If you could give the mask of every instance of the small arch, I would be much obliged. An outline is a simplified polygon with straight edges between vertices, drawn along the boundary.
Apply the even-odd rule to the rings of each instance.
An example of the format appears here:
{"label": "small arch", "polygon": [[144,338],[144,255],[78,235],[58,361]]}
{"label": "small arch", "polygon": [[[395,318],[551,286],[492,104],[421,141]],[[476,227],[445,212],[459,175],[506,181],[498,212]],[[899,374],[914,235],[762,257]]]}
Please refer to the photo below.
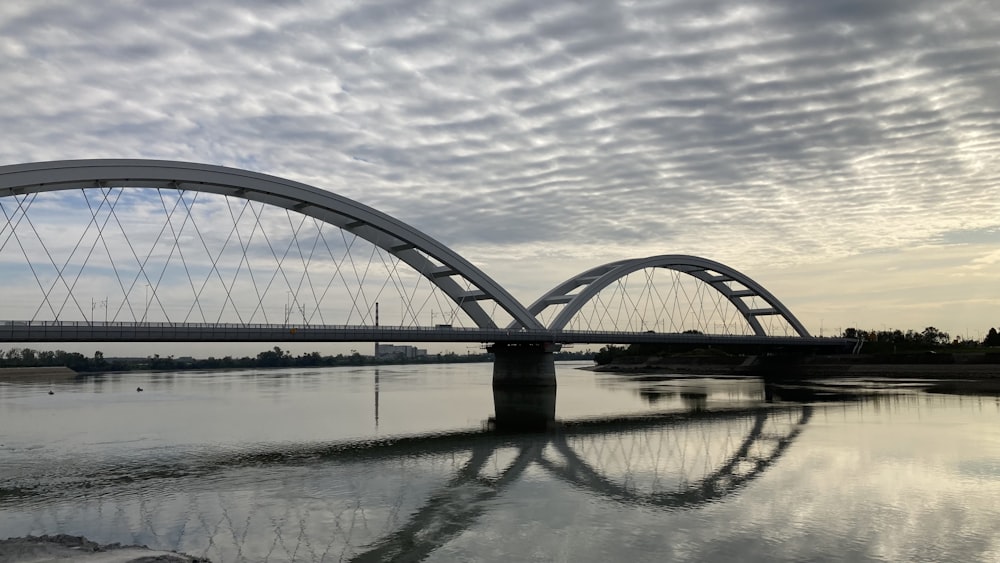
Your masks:
{"label": "small arch", "polygon": [[[760,316],[779,315],[802,337],[810,337],[809,333],[788,308],[762,286],[746,275],[721,263],[700,257],[685,255],[660,255],[612,262],[588,270],[570,278],[555,287],[529,306],[528,311],[536,317],[548,307],[559,305],[566,305],[549,324],[549,330],[562,331],[575,314],[602,290],[617,280],[637,271],[647,268],[665,268],[688,274],[705,283],[726,297],[741,314],[757,336],[768,336],[759,320]],[[757,297],[767,303],[767,308],[751,308],[743,299]],[[733,289],[726,283],[735,281],[746,289]],[[573,293],[579,287],[584,288]]]}

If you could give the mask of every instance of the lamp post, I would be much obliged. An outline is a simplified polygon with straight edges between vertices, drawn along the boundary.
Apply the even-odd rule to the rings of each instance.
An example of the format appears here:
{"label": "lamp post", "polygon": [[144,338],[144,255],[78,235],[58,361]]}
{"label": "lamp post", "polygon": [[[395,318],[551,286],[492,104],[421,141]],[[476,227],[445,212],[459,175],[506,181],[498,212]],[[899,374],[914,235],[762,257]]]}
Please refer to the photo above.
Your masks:
{"label": "lamp post", "polygon": [[104,322],[107,323],[108,298],[106,297],[103,301],[98,301],[92,298],[91,309],[91,316],[90,321],[92,325],[95,321],[94,316],[95,309],[99,306],[105,308],[105,318]]}

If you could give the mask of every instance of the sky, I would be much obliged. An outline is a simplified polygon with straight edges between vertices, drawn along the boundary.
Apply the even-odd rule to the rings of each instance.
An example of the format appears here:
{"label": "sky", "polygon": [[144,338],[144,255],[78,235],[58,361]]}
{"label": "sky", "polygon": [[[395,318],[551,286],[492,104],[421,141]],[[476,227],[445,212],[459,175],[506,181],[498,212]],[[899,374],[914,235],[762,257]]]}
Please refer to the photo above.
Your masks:
{"label": "sky", "polygon": [[280,1],[156,2],[15,0],[0,3],[0,164],[83,158],[151,158],[200,162],[243,168],[301,181],[368,204],[426,232],[473,262],[526,304],[574,273],[608,261],[661,254],[693,254],[722,262],[754,278],[782,300],[814,334],[830,335],[848,327],[918,329],[928,326],[977,339],[1000,323],[1000,204],[997,165],[1000,129],[1000,9],[990,1],[863,0],[463,1],[399,0],[360,2]]}

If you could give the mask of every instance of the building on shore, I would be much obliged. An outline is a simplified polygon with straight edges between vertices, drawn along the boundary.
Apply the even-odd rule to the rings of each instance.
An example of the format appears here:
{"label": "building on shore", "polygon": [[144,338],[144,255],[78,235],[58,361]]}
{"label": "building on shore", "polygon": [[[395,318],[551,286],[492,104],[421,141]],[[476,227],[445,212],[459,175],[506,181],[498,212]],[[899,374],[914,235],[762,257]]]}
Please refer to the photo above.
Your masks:
{"label": "building on shore", "polygon": [[392,359],[396,358],[413,359],[427,356],[427,350],[408,345],[376,344],[375,354],[377,359]]}

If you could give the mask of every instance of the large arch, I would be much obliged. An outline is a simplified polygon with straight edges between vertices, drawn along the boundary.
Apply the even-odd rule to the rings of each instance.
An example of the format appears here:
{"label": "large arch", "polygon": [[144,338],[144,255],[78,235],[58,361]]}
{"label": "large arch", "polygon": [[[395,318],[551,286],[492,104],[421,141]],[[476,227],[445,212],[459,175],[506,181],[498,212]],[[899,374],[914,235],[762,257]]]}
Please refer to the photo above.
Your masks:
{"label": "large arch", "polygon": [[[155,188],[204,192],[248,199],[310,216],[356,235],[394,255],[432,282],[460,307],[480,328],[496,328],[496,323],[479,303],[484,300],[492,300],[514,318],[514,326],[528,328],[543,328],[533,315],[494,280],[446,246],[420,231],[392,217],[348,198],[303,183],[255,172],[213,165],[172,161],[129,159],[97,159],[56,161],[0,166],[0,198],[32,193],[76,189],[116,187]],[[467,290],[454,278],[463,278],[475,289]]]}
{"label": "large arch", "polygon": [[[809,333],[788,308],[762,286],[744,274],[721,263],[700,257],[685,255],[660,255],[650,257],[612,262],[588,270],[570,278],[552,289],[527,308],[530,313],[537,316],[549,306],[566,305],[549,324],[549,330],[562,330],[579,310],[602,290],[624,276],[646,268],[666,268],[690,275],[707,284],[727,298],[743,316],[757,336],[768,336],[757,317],[771,315],[781,315],[801,337],[810,337]],[[743,299],[757,296],[768,304],[767,308],[752,309]],[[726,282],[738,282],[744,289],[733,289]]]}

